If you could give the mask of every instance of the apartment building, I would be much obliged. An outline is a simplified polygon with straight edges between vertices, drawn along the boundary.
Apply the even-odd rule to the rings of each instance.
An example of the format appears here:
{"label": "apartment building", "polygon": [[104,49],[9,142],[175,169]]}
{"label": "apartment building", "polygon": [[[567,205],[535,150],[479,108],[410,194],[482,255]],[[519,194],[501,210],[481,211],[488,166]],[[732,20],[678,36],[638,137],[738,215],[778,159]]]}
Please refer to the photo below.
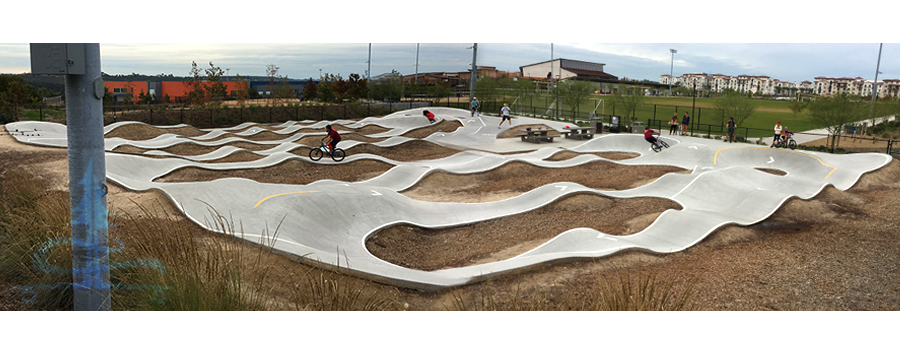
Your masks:
{"label": "apartment building", "polygon": [[[874,82],[859,77],[853,78],[843,77],[839,78],[815,77],[814,82],[806,81],[795,83],[776,79],[763,75],[754,76],[748,75],[729,76],[721,74],[710,75],[703,73],[688,73],[677,77],[673,77],[667,74],[661,75],[659,80],[661,84],[681,85],[687,87],[694,87],[715,92],[720,92],[727,88],[740,92],[750,92],[755,94],[772,95],[787,95],[798,91],[805,92],[810,92],[817,95],[827,95],[844,94],[865,96],[872,94]],[[882,98],[887,96],[900,97],[900,79],[887,79],[878,83],[877,95]]]}

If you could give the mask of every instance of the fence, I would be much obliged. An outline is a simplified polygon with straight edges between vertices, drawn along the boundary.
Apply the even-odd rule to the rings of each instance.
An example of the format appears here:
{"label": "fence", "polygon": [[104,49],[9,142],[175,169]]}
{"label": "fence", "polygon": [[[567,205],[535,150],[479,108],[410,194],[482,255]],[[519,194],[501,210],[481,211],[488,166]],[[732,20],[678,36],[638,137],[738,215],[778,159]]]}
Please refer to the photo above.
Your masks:
{"label": "fence", "polygon": [[[430,106],[432,101],[409,100],[400,102],[373,102],[333,105],[310,105],[268,106],[197,108],[178,104],[110,104],[104,106],[104,125],[122,121],[135,121],[155,125],[165,125],[186,124],[200,128],[231,126],[246,122],[265,123],[278,123],[290,120],[321,120],[354,119],[384,115],[401,110]],[[50,107],[43,105],[19,105],[19,117],[31,120],[65,122],[65,107]],[[12,110],[12,107],[4,106],[0,110]]]}

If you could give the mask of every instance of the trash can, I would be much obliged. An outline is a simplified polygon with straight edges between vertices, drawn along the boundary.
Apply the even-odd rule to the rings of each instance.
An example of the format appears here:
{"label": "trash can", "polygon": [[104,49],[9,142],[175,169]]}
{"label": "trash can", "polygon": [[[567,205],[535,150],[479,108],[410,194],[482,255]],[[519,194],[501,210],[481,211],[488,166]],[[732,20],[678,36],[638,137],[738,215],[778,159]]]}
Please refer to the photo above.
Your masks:
{"label": "trash can", "polygon": [[590,127],[594,130],[594,134],[601,134],[603,125],[602,120],[594,118],[595,119],[591,119],[590,123]]}
{"label": "trash can", "polygon": [[632,133],[643,133],[645,129],[644,127],[644,123],[636,121],[631,123]]}

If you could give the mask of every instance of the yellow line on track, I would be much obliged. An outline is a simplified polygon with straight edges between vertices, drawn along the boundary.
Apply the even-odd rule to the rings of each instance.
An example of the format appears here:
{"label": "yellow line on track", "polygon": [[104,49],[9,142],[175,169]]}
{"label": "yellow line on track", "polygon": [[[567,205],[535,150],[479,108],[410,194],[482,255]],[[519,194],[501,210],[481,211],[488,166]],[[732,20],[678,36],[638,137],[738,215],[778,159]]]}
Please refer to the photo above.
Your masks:
{"label": "yellow line on track", "polygon": [[730,149],[740,148],[741,149],[754,149],[767,150],[788,153],[792,153],[813,158],[817,160],[821,164],[827,167],[831,167],[832,169],[826,176],[824,179],[827,179],[837,168],[833,166],[826,164],[822,160],[815,156],[803,153],[792,151],[778,150],[774,150],[770,148],[752,147],[732,146],[718,149],[714,156],[714,165],[717,164],[717,157],[720,151]]}
{"label": "yellow line on track", "polygon": [[255,208],[268,199],[280,196],[288,195],[292,194],[311,193],[320,192],[318,191],[301,191],[297,192],[291,192],[278,194],[269,196],[259,201],[253,208]]}

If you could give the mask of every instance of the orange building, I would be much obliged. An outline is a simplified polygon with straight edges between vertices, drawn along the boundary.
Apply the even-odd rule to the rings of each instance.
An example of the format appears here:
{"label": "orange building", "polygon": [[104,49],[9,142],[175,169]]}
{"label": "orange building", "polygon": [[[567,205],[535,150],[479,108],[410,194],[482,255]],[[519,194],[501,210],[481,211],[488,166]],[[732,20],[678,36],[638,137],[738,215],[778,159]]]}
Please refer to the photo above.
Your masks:
{"label": "orange building", "polygon": [[[158,82],[136,81],[129,82],[117,81],[105,81],[104,85],[113,98],[113,102],[120,102],[124,101],[126,96],[131,96],[132,100],[136,100],[142,94],[150,94],[158,101],[162,101],[167,95],[170,101],[174,102],[186,100],[191,89],[187,81],[164,81]],[[223,81],[226,87],[226,91],[229,95],[237,91],[241,90],[241,83],[236,81]],[[206,86],[210,82],[203,82]]]}

